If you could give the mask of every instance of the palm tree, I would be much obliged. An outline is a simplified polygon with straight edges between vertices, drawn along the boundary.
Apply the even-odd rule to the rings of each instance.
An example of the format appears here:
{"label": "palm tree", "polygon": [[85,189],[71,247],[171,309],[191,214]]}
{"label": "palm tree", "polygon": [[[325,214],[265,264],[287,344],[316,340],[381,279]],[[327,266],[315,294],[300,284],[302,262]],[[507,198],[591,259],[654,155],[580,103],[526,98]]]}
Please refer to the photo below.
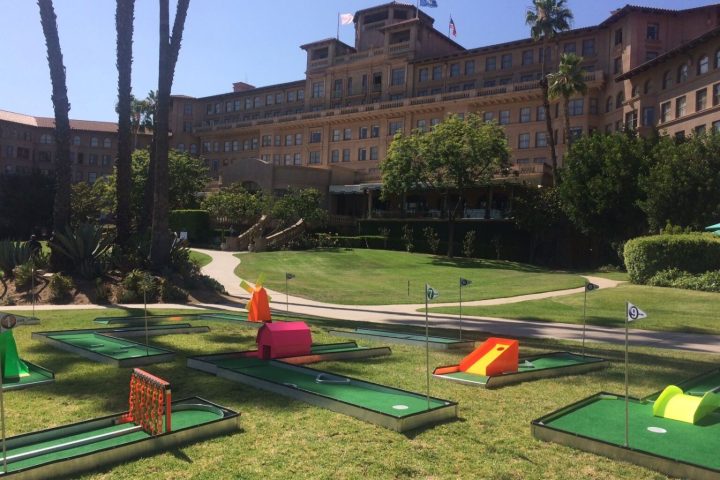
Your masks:
{"label": "palm tree", "polygon": [[547,58],[547,44],[549,40],[554,39],[557,33],[570,29],[570,23],[573,18],[572,12],[566,7],[566,0],[533,0],[533,9],[526,12],[526,24],[531,27],[531,36],[535,41],[542,40],[541,76],[540,83],[542,92],[548,141],[551,155],[553,183],[557,184],[558,179],[557,170],[557,160],[550,108],[548,89],[548,81],[545,75]]}
{"label": "palm tree", "polygon": [[150,261],[157,270],[168,264],[171,247],[171,237],[169,227],[169,200],[168,196],[169,182],[168,162],[169,140],[169,103],[175,67],[179,53],[185,21],[190,0],[178,0],[171,38],[169,32],[169,0],[159,0],[160,10],[159,33],[159,63],[157,101],[155,116],[154,147],[155,151],[154,186],[154,198],[151,233]]}
{"label": "palm tree", "polygon": [[564,131],[565,142],[567,143],[566,152],[569,150],[571,138],[570,133],[570,118],[569,105],[570,97],[578,93],[584,95],[587,91],[587,86],[584,79],[585,74],[580,65],[584,59],[573,53],[566,53],[561,56],[558,72],[548,74],[549,90],[549,97],[553,99],[562,97],[565,126]]}
{"label": "palm tree", "polygon": [[116,10],[118,88],[118,154],[116,162],[117,178],[116,194],[117,202],[117,229],[116,240],[118,244],[122,245],[126,243],[130,235],[130,198],[132,185],[131,176],[132,132],[132,118],[131,111],[133,98],[131,92],[132,52],[134,9],[135,0],[117,0]]}
{"label": "palm tree", "polygon": [[55,165],[56,187],[53,214],[53,225],[54,231],[63,231],[70,220],[71,184],[70,145],[70,129],[69,114],[70,106],[67,93],[65,67],[64,67],[57,26],[57,20],[52,0],[38,0],[42,27],[46,42],[48,63],[52,85],[52,97],[55,119],[56,158]]}

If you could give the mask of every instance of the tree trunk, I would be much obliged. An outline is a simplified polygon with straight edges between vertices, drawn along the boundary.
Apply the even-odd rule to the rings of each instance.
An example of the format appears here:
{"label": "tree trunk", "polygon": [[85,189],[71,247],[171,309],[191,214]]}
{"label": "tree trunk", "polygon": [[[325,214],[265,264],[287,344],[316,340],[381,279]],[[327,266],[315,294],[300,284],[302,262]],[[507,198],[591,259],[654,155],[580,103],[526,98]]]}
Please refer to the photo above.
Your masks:
{"label": "tree trunk", "polygon": [[46,42],[49,68],[52,85],[52,97],[55,119],[55,131],[56,153],[55,166],[56,188],[53,213],[53,227],[55,231],[62,231],[70,221],[71,185],[70,141],[70,128],[69,115],[70,105],[67,95],[66,76],[62,53],[60,45],[56,19],[52,0],[38,0],[42,27]]}
{"label": "tree trunk", "polygon": [[[454,254],[455,221],[456,219],[458,210],[462,204],[463,200],[462,189],[458,195],[458,199],[455,205],[452,209],[448,208],[448,247],[447,254],[448,258],[453,258]],[[446,200],[449,195],[450,194],[446,195]]]}
{"label": "tree trunk", "polygon": [[563,97],[564,124],[564,133],[565,139],[564,155],[567,156],[570,148],[571,143],[570,128],[570,120],[569,101],[569,97]]}
{"label": "tree trunk", "polygon": [[547,136],[548,145],[550,149],[552,172],[553,185],[557,185],[558,181],[557,170],[557,157],[555,145],[555,139],[553,130],[548,89],[548,83],[546,75],[547,49],[547,40],[543,37],[543,56],[541,64],[542,77],[540,83],[542,92],[543,104],[545,111],[545,117]]}
{"label": "tree trunk", "polygon": [[131,84],[134,7],[135,0],[117,0],[116,11],[117,51],[118,85],[118,153],[116,162],[117,178],[116,192],[117,204],[117,233],[116,242],[120,245],[127,244],[130,234],[130,223],[131,170],[132,139],[131,124]]}

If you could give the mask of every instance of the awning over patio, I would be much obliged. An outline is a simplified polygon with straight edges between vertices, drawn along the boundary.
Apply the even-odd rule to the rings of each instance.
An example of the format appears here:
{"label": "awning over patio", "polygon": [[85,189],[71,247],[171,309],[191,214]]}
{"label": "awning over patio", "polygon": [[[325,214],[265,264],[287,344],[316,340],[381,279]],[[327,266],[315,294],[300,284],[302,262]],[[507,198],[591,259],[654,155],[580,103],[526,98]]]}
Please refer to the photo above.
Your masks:
{"label": "awning over patio", "polygon": [[329,185],[329,192],[332,194],[364,194],[368,191],[373,191],[381,189],[382,185],[381,183],[361,183],[363,184],[343,185]]}

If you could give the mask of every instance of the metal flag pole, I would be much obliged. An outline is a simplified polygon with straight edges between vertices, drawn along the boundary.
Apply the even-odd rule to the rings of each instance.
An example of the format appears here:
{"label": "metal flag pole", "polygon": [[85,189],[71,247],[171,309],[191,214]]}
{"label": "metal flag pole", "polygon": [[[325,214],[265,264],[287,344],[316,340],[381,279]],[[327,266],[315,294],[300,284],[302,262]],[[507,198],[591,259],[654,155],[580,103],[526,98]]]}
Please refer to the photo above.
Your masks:
{"label": "metal flag pole", "polygon": [[285,275],[286,291],[286,311],[289,312],[289,281],[288,274],[286,271]]}
{"label": "metal flag pole", "polygon": [[427,409],[430,410],[430,381],[429,358],[429,325],[428,314],[429,286],[426,282],[425,287],[425,306],[426,348],[426,382],[427,404]]}
{"label": "metal flag pole", "polygon": [[[146,351],[146,355],[149,356],[149,334],[148,329],[147,306],[147,288],[143,288],[144,304],[144,319],[145,329]],[[144,286],[147,287],[147,285]]]}
{"label": "metal flag pole", "polygon": [[31,269],[31,295],[32,309],[32,313],[33,319],[35,316],[35,289],[34,278],[35,270],[33,266]]}
{"label": "metal flag pole", "polygon": [[2,359],[0,359],[0,420],[2,424],[1,432],[2,438],[3,470],[4,474],[7,474],[7,462],[6,439],[6,429],[5,414],[4,403],[3,380],[4,366],[2,363]]}
{"label": "metal flag pole", "polygon": [[459,281],[459,340],[462,340],[462,291],[463,281],[462,276]]}
{"label": "metal flag pole", "polygon": [[584,291],[583,318],[583,322],[582,339],[582,356],[585,357],[585,349],[586,327],[586,308],[587,298],[588,284],[586,281]]}
{"label": "metal flag pole", "polygon": [[628,374],[628,346],[629,331],[628,323],[629,325],[628,316],[628,310],[629,306],[627,301],[626,303],[625,314],[625,447],[629,447],[629,409]]}
{"label": "metal flag pole", "polygon": [[337,15],[337,26],[336,39],[339,40],[340,22],[340,12],[338,12]]}

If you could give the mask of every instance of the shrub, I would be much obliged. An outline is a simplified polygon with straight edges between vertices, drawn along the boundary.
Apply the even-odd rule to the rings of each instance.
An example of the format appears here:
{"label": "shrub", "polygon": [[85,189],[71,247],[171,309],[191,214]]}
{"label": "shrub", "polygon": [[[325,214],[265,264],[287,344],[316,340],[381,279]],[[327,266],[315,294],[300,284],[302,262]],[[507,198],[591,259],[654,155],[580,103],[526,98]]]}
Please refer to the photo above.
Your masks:
{"label": "shrub", "polygon": [[468,258],[473,257],[475,253],[476,235],[476,230],[471,230],[466,233],[463,242],[463,255]]}
{"label": "shrub", "polygon": [[108,287],[101,278],[96,278],[95,283],[95,299],[98,304],[105,304],[109,302],[110,295],[110,291]]}
{"label": "shrub", "polygon": [[16,266],[27,263],[31,255],[30,247],[25,243],[10,241],[6,240],[4,241],[0,241],[0,270],[5,277],[11,277]]}
{"label": "shrub", "polygon": [[440,244],[440,239],[438,234],[433,227],[429,226],[423,229],[423,233],[425,237],[425,239],[432,254],[437,254]]}
{"label": "shrub", "polygon": [[406,250],[409,254],[414,249],[413,239],[413,228],[406,224],[402,226],[402,231],[401,240],[402,240]]}
{"label": "shrub", "polygon": [[665,270],[676,269],[693,274],[703,273],[712,270],[720,270],[720,238],[709,234],[676,234],[672,235],[659,235],[635,238],[626,243],[624,251],[625,266],[630,279],[633,283],[644,284],[657,273]]}
{"label": "shrub", "polygon": [[160,296],[164,302],[175,303],[182,303],[187,302],[189,293],[187,291],[177,286],[172,284],[169,280],[165,279],[161,279],[159,287],[160,292]]}
{"label": "shrub", "polygon": [[87,279],[91,279],[106,272],[108,264],[108,252],[113,242],[113,236],[105,234],[102,226],[89,224],[80,224],[74,229],[67,227],[64,232],[56,232],[51,243],[51,248],[65,258],[70,264],[71,268]]}
{"label": "shrub", "polygon": [[390,228],[386,227],[380,227],[378,230],[379,235],[382,237],[383,241],[383,249],[387,249],[387,246],[388,240],[390,236]]}
{"label": "shrub", "polygon": [[23,264],[16,266],[13,270],[13,275],[15,280],[15,284],[16,290],[26,290],[32,287],[32,279],[34,271],[33,269],[33,265],[30,261]]}
{"label": "shrub", "polygon": [[51,302],[56,303],[68,301],[71,297],[74,286],[72,279],[59,273],[56,273],[51,276],[48,286],[50,293],[50,298]]}
{"label": "shrub", "polygon": [[204,210],[174,210],[170,212],[169,223],[171,229],[177,232],[186,231],[188,235],[188,240],[193,241],[202,241],[206,239],[210,231],[210,219],[208,211]]}
{"label": "shrub", "polygon": [[118,303],[134,303],[143,301],[145,298],[149,302],[154,302],[158,295],[159,286],[156,278],[148,272],[136,269],[131,271],[121,282],[121,288],[118,294]]}
{"label": "shrub", "polygon": [[720,270],[715,270],[696,275],[673,268],[666,270],[660,271],[648,280],[648,285],[663,287],[667,287],[687,289],[711,292],[720,292]]}

